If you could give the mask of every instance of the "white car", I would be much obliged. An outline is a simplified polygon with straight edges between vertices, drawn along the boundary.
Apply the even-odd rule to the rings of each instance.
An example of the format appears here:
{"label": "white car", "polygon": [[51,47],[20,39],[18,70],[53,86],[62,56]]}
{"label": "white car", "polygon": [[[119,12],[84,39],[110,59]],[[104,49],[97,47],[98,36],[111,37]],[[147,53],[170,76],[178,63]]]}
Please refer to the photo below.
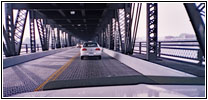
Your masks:
{"label": "white car", "polygon": [[82,60],[84,57],[94,56],[99,57],[100,60],[101,58],[102,51],[101,48],[98,43],[94,42],[85,42],[81,48],[80,51],[80,56]]}

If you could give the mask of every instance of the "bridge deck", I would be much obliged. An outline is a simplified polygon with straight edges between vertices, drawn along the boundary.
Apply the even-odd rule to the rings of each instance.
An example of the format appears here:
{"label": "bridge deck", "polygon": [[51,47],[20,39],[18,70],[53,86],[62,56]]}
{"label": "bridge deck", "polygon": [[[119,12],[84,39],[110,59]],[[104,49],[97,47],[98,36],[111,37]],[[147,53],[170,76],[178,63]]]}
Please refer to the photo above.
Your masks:
{"label": "bridge deck", "polygon": [[20,64],[15,66],[10,67],[3,70],[3,90],[4,96],[9,96],[20,93],[27,92],[37,91],[42,90],[43,87],[47,82],[55,80],[59,80],[80,79],[88,79],[92,78],[109,77],[120,76],[137,75],[141,75],[141,74],[133,69],[132,69],[113,58],[104,53],[102,55],[102,60],[99,60],[95,58],[90,58],[83,60],[82,61],[78,55],[79,53],[79,48],[72,48],[65,51],[38,59]]}

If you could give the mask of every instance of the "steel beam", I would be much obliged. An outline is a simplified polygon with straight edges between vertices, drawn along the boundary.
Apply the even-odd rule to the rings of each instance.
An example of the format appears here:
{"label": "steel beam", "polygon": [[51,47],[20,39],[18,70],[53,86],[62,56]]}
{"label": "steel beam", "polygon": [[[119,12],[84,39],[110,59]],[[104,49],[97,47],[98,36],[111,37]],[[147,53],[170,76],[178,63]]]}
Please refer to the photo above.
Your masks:
{"label": "steel beam", "polygon": [[114,31],[113,27],[114,29],[113,24],[113,19],[111,19],[110,22],[109,27],[110,25],[110,32],[109,33],[110,37],[109,35],[110,41],[110,47],[109,47],[112,51],[114,48],[114,32],[112,31]]}
{"label": "steel beam", "polygon": [[119,36],[121,48],[121,52],[124,53],[126,53],[126,48],[125,50],[126,46],[125,48],[126,44],[125,46],[125,39],[126,41],[125,36],[125,30],[126,32],[125,28],[126,30],[125,21],[126,23],[125,18],[125,10],[123,9],[118,9],[118,20],[119,32]]}
{"label": "steel beam", "polygon": [[103,46],[104,48],[107,47],[106,44],[106,28],[104,28],[103,31]]}
{"label": "steel beam", "polygon": [[[201,11],[203,11],[201,10],[205,8],[203,7],[200,9],[198,9],[194,3],[184,3],[184,5],[190,19],[191,23],[193,27],[198,41],[200,46],[200,50],[201,49],[204,56],[205,56],[205,25],[201,17],[200,12]],[[204,5],[205,7],[205,4]]]}
{"label": "steel beam", "polygon": [[51,38],[52,42],[51,43],[51,48],[54,49],[55,49],[56,41],[56,39],[54,27],[52,27],[51,32]]}
{"label": "steel beam", "polygon": [[71,41],[71,35],[68,34],[68,36],[69,46],[72,46]]}
{"label": "steel beam", "polygon": [[15,29],[14,32],[15,46],[17,48],[15,48],[17,55],[19,55],[21,51],[21,47],[24,33],[26,23],[27,15],[28,15],[28,11],[26,10],[18,10],[17,15],[15,22],[14,29]]}
{"label": "steel beam", "polygon": [[51,27],[52,26],[48,25],[46,27],[46,41],[47,45],[46,43],[47,47],[47,50],[49,50],[49,46],[50,38],[51,31]]}
{"label": "steel beam", "polygon": [[[142,3],[140,3],[137,5],[136,12],[136,16],[135,14],[136,18],[135,16],[134,27],[133,31],[132,35],[133,33],[132,39],[132,43],[133,47],[132,45],[132,51],[131,52],[133,53],[136,39],[138,27],[140,15],[141,11]],[[132,7],[135,7],[135,3],[134,6]],[[133,11],[134,13],[134,10]],[[132,16],[133,16],[133,15],[132,14]]]}
{"label": "steel beam", "polygon": [[6,3],[5,6],[5,19],[6,23],[5,27],[6,26],[5,28],[4,37],[6,44],[5,44],[7,48],[8,52],[8,55],[5,56],[9,57],[7,56],[13,56],[17,55],[17,53],[15,47],[14,31],[13,16],[13,4],[10,4]]}
{"label": "steel beam", "polygon": [[29,19],[30,23],[30,43],[31,49],[31,53],[36,52],[36,46],[35,33],[35,29],[34,16],[34,11],[29,11],[30,16],[29,14],[30,20]]}
{"label": "steel beam", "polygon": [[132,4],[128,3],[126,4],[125,5],[125,13],[124,11],[125,15],[125,43],[124,41],[125,45],[124,43],[125,47],[125,54],[132,54],[131,50],[132,51],[131,33],[131,25],[132,21],[131,16],[131,5]]}
{"label": "steel beam", "polygon": [[113,30],[114,34],[114,49],[115,51],[119,51],[119,46],[120,48],[119,41],[119,35],[118,26],[118,22],[115,17],[113,21],[113,25],[114,27],[113,28],[114,32]]}
{"label": "steel beam", "polygon": [[65,45],[66,48],[67,46],[68,43],[67,42],[67,33],[65,31],[64,33]]}
{"label": "steel beam", "polygon": [[6,57],[8,57],[9,56],[9,52],[7,48],[6,49],[6,45],[3,41],[3,50]]}
{"label": "steel beam", "polygon": [[56,48],[61,48],[60,35],[60,31],[58,27],[57,29],[57,37],[56,44]]}
{"label": "steel beam", "polygon": [[[84,10],[82,9],[87,10],[103,10],[106,8],[89,8],[91,7],[87,8],[81,7],[82,8],[76,7],[72,7],[67,5],[72,4],[70,3],[63,3],[69,7],[65,8],[59,7],[50,6],[50,5],[54,5],[54,3],[43,3],[45,4],[41,3],[14,3],[14,9],[36,9],[42,11],[50,11],[65,10]],[[110,6],[107,7],[112,10],[122,8],[124,7],[124,3],[106,3]],[[79,3],[75,3],[73,4],[77,4]]]}
{"label": "steel beam", "polygon": [[49,38],[48,27],[46,27],[46,21],[42,19],[37,19],[37,25],[39,33],[40,40],[41,42],[42,50],[45,51],[49,49],[48,42],[49,44]]}
{"label": "steel beam", "polygon": [[[5,42],[4,40],[3,43],[4,48],[3,46],[4,53],[6,57],[12,56],[11,51],[11,45],[9,45],[10,43],[10,39],[9,41],[8,35],[3,25],[3,34]],[[8,45],[7,46],[7,44],[8,44]]]}
{"label": "steel beam", "polygon": [[106,40],[107,48],[110,49],[110,24],[107,24],[106,29]]}
{"label": "steel beam", "polygon": [[118,39],[120,40],[118,40],[120,44],[119,49],[119,51],[123,53],[124,51],[124,44],[122,42],[121,29],[121,24],[119,18],[120,13],[119,15],[119,9],[114,12],[116,12],[115,15],[116,16],[115,19],[118,24]]}
{"label": "steel beam", "polygon": [[146,37],[147,35],[146,43],[147,47],[146,52],[147,56],[147,60],[155,60],[157,57],[157,47],[158,35],[157,37],[158,31],[158,7],[157,3],[147,3],[147,33]]}

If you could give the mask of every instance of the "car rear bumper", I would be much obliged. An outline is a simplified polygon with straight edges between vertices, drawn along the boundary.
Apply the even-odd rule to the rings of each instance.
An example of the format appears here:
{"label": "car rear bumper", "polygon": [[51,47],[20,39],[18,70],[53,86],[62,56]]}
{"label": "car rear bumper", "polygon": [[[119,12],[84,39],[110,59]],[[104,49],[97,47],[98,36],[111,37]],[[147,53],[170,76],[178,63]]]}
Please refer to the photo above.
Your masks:
{"label": "car rear bumper", "polygon": [[81,52],[80,56],[101,56],[102,52],[101,54],[101,50],[100,52],[95,52],[92,54],[91,54],[88,52]]}

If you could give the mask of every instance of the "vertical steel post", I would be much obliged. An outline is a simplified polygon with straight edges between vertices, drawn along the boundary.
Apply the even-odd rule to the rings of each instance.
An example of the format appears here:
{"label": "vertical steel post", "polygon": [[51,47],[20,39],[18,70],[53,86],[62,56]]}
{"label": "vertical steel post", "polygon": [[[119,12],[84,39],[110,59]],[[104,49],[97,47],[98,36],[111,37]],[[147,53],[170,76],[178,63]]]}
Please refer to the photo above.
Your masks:
{"label": "vertical steel post", "polygon": [[153,60],[157,58],[157,47],[158,35],[157,37],[158,29],[158,7],[157,3],[147,3],[147,33],[146,37],[147,35],[146,43],[147,47],[146,45],[147,49],[146,52],[147,56],[147,60]]}
{"label": "vertical steel post", "polygon": [[61,48],[60,37],[60,31],[58,27],[57,29],[57,39],[56,44],[56,48]]}
{"label": "vertical steel post", "polygon": [[71,41],[71,35],[68,34],[68,38],[69,46],[72,46]]}
{"label": "vertical steel post", "polygon": [[66,48],[68,43],[67,42],[67,35],[66,37],[67,33],[65,32],[64,31],[65,39],[65,46]]}
{"label": "vertical steel post", "polygon": [[110,32],[110,37],[109,35],[110,41],[110,46],[109,44],[110,48],[109,46],[110,50],[113,50],[114,48],[114,32],[112,31],[114,31],[113,27],[114,29],[113,24],[113,19],[111,19],[110,22],[110,30],[109,28]]}
{"label": "vertical steel post", "polygon": [[120,40],[119,35],[119,29],[118,22],[116,14],[116,10],[115,13],[114,26],[115,27],[114,30],[115,30],[114,33],[114,46],[116,51],[119,51],[120,46],[119,43],[119,38]]}
{"label": "vertical steel post", "polygon": [[37,51],[39,51],[39,44],[37,44]]}
{"label": "vertical steel post", "polygon": [[100,30],[99,35],[99,43],[101,47],[102,45],[102,32]]}
{"label": "vertical steel post", "polygon": [[29,45],[25,44],[26,48],[26,53],[28,53],[28,46]]}
{"label": "vertical steel post", "polygon": [[110,49],[110,38],[111,40],[110,35],[111,25],[109,24],[107,24],[107,39],[106,37],[107,41],[107,48]]}
{"label": "vertical steel post", "polygon": [[[124,38],[123,40],[124,36],[123,35],[125,31],[124,28],[125,30],[124,26],[125,28],[124,24],[125,25],[124,21],[125,15],[122,13],[120,13],[121,11],[119,8],[116,13],[116,17],[118,22],[118,26],[119,36],[119,41],[121,50],[119,50],[123,53],[125,53],[125,44],[124,46],[125,42],[124,44],[125,40]],[[121,23],[122,22],[124,23]]]}
{"label": "vertical steel post", "polygon": [[49,45],[50,33],[50,29],[51,29],[50,25],[47,24],[47,19],[43,19],[43,23],[44,33],[44,38],[43,36],[44,42],[44,46],[45,50],[49,50]]}
{"label": "vertical steel post", "polygon": [[4,34],[5,41],[6,43],[5,45],[8,51],[8,55],[5,56],[9,57],[7,56],[12,56],[16,55],[15,45],[14,32],[13,16],[13,8],[11,3],[6,3],[5,6],[5,16],[6,14],[5,19],[6,23],[5,27],[6,25],[5,29],[6,27]]}
{"label": "vertical steel post", "polygon": [[51,33],[51,42],[52,40],[51,44],[51,48],[54,49],[55,49],[55,44],[56,40],[55,35],[54,26],[52,26]]}
{"label": "vertical steel post", "polygon": [[34,20],[34,11],[29,11],[29,15],[30,19],[29,22],[30,20],[30,41],[31,53],[37,52],[36,51],[36,47],[35,34],[35,27],[34,23],[35,25]]}
{"label": "vertical steel post", "polygon": [[64,33],[62,29],[61,32],[61,47],[63,48],[65,44],[64,39]]}
{"label": "vertical steel post", "polygon": [[104,31],[102,29],[102,47],[104,47]]}
{"label": "vertical steel post", "polygon": [[161,55],[161,42],[158,42],[158,57],[162,56]]}
{"label": "vertical steel post", "polygon": [[46,26],[47,30],[47,34],[46,32],[47,38],[47,50],[49,50],[49,46],[50,40],[51,29],[52,29],[50,25],[49,24],[47,28]]}
{"label": "vertical steel post", "polygon": [[198,52],[197,55],[198,60],[199,60],[198,64],[201,65],[202,65],[203,61],[203,55],[201,49],[200,49],[196,52]]}
{"label": "vertical steel post", "polygon": [[130,3],[126,3],[125,6],[124,14],[125,16],[125,43],[124,41],[125,45],[125,54],[132,54],[132,51],[131,53],[132,49],[131,34],[131,22],[132,24],[131,17],[131,4]]}
{"label": "vertical steel post", "polygon": [[104,27],[103,32],[103,46],[105,49],[106,45],[106,31]]}
{"label": "vertical steel post", "polygon": [[142,43],[140,41],[139,44],[139,54],[141,54]]}

